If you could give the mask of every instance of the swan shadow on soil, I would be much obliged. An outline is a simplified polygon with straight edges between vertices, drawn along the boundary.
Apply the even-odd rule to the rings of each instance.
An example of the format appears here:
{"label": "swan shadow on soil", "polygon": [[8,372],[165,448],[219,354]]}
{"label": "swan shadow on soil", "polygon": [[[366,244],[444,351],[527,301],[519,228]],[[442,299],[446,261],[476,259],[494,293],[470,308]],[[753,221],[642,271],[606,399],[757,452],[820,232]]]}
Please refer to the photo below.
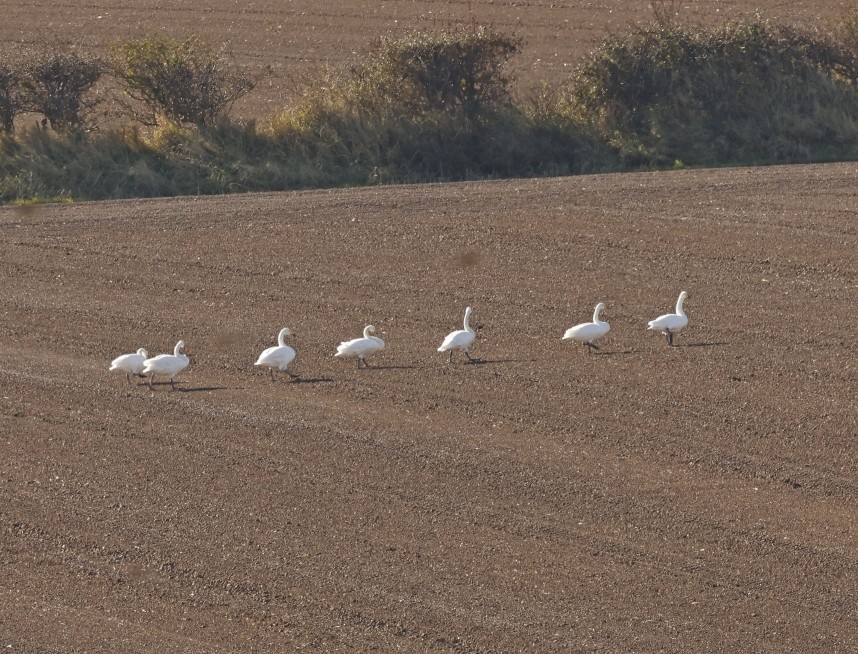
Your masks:
{"label": "swan shadow on soil", "polygon": [[[174,391],[177,392],[187,393],[192,392],[202,392],[223,390],[227,390],[231,387],[223,386],[205,386],[181,388],[180,384],[187,384],[190,382],[176,381]],[[165,386],[170,386],[169,380],[164,382],[153,382],[152,387]],[[149,387],[149,383],[141,383],[137,386]],[[156,390],[154,387],[150,390]]]}
{"label": "swan shadow on soil", "polygon": [[472,358],[471,360],[460,364],[465,366],[470,365],[484,365],[510,363],[522,363],[535,362],[537,359],[484,359]]}
{"label": "swan shadow on soil", "polygon": [[412,369],[416,369],[419,367],[415,365],[369,365],[361,369],[364,370],[389,370]]}

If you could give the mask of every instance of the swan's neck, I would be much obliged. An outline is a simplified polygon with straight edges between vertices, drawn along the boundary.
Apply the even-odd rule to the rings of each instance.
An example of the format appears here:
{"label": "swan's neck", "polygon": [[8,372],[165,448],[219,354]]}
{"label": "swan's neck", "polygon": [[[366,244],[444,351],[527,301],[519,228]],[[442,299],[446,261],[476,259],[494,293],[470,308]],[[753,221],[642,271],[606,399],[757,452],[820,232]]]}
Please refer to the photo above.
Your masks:
{"label": "swan's neck", "polygon": [[370,338],[372,331],[373,331],[370,326],[366,326],[363,332],[363,337],[366,338]]}
{"label": "swan's neck", "polygon": [[286,345],[285,340],[286,334],[285,330],[281,330],[281,331],[278,335],[278,344],[280,347],[284,347]]}
{"label": "swan's neck", "polygon": [[175,347],[174,348],[174,356],[178,356],[181,354],[182,348],[183,347],[181,343],[177,343]]}
{"label": "swan's neck", "polygon": [[463,321],[464,330],[469,332],[473,332],[470,326],[470,320],[471,310],[467,309],[464,316],[464,323]]}
{"label": "swan's neck", "polygon": [[685,296],[680,296],[680,297],[677,302],[676,309],[676,314],[681,316],[685,316],[683,305],[685,300]]}
{"label": "swan's neck", "polygon": [[594,311],[593,318],[593,322],[597,324],[601,322],[600,319],[600,314],[602,310],[602,306],[597,306],[595,310]]}

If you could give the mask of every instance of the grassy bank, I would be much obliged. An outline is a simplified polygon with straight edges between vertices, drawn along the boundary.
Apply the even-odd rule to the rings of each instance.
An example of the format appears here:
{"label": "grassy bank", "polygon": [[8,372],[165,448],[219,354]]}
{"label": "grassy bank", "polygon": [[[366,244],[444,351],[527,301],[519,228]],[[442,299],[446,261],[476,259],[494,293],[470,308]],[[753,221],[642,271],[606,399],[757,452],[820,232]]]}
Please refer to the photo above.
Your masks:
{"label": "grassy bank", "polygon": [[[135,101],[122,128],[92,129],[92,121],[65,116],[61,122],[7,131],[0,141],[0,202],[54,198],[94,199],[225,193],[371,184],[570,174],[684,166],[741,165],[858,159],[858,66],[854,26],[847,18],[833,34],[798,31],[753,20],[713,29],[662,23],[606,39],[559,88],[545,88],[533,98],[514,98],[505,65],[524,46],[519,40],[471,25],[380,40],[346,70],[315,81],[278,115],[259,121],[240,122],[227,119],[230,93],[211,96],[213,67],[184,66],[189,57],[215,57],[194,40],[178,44],[142,42],[115,49],[126,59],[102,66],[126,90],[122,102]],[[181,90],[182,108],[145,74],[164,66],[142,67],[141,57],[165,57],[169,54],[177,90]],[[253,85],[237,86],[234,72],[214,79],[246,94]],[[162,94],[144,93],[137,88],[148,83]],[[192,96],[204,87],[209,96]],[[192,75],[209,75],[200,83]]]}

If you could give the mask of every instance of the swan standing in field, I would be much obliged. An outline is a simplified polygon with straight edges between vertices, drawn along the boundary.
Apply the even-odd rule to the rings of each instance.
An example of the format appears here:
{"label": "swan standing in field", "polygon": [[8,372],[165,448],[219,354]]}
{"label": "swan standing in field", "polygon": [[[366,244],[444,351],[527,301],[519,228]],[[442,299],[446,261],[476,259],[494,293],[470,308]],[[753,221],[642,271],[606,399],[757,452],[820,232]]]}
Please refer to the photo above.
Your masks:
{"label": "swan standing in field", "polygon": [[143,377],[143,372],[144,362],[148,357],[148,351],[144,348],[139,348],[136,353],[123,354],[114,359],[110,364],[109,371],[120,370],[126,373],[127,382],[131,384],[131,375]]}
{"label": "swan standing in field", "polygon": [[148,384],[150,389],[154,390],[152,386],[153,380],[156,375],[169,376],[172,390],[176,390],[174,380],[175,376],[189,365],[189,358],[185,355],[181,353],[186,344],[181,339],[175,346],[173,354],[160,354],[155,357],[144,360],[143,374],[149,376],[149,380]]}
{"label": "swan standing in field", "polygon": [[606,335],[610,330],[610,326],[607,322],[600,320],[600,314],[604,310],[606,305],[600,302],[596,305],[593,316],[593,321],[577,325],[566,330],[561,340],[573,340],[581,343],[587,347],[588,355],[592,349],[599,349],[599,347],[592,342]]}
{"label": "swan standing in field", "polygon": [[470,306],[466,308],[464,315],[464,329],[451,332],[445,338],[438,350],[440,352],[449,351],[449,362],[452,362],[453,353],[456,349],[464,352],[470,362],[474,361],[468,352],[468,348],[472,344],[476,337],[476,333],[470,326],[470,317],[473,309]]}
{"label": "swan standing in field", "polygon": [[686,327],[688,323],[688,319],[683,309],[683,304],[687,297],[687,293],[683,290],[679,296],[677,301],[675,313],[662,315],[648,323],[648,330],[660,331],[666,335],[669,347],[673,345],[673,335]]}
{"label": "swan standing in field", "polygon": [[278,334],[278,345],[264,350],[260,355],[254,365],[268,367],[272,381],[274,378],[274,369],[284,370],[293,380],[300,377],[296,374],[292,373],[288,368],[289,364],[296,358],[296,351],[285,343],[285,337],[291,335],[291,331],[288,327],[284,327]]}
{"label": "swan standing in field", "polygon": [[348,341],[341,342],[337,348],[336,357],[357,357],[357,368],[360,369],[361,361],[366,368],[370,366],[365,359],[366,356],[381,351],[385,346],[384,342],[381,338],[371,335],[376,332],[376,328],[372,325],[367,325],[364,329],[362,338],[353,339]]}

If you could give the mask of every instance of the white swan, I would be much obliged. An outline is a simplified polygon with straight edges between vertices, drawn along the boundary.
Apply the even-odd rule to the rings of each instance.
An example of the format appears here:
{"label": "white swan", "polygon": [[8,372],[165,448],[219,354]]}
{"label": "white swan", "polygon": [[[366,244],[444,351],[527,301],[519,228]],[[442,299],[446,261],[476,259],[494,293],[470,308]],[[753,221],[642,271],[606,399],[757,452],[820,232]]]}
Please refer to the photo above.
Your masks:
{"label": "white swan", "polygon": [[365,367],[370,367],[365,358],[366,356],[382,350],[385,346],[384,342],[381,338],[371,335],[376,332],[376,328],[372,325],[367,325],[363,332],[363,337],[342,342],[338,345],[335,357],[357,357],[357,368],[359,369],[362,361]]}
{"label": "white swan", "polygon": [[275,368],[286,372],[293,380],[298,379],[298,375],[291,372],[288,368],[289,364],[296,358],[296,351],[285,343],[285,337],[290,335],[291,331],[288,327],[284,327],[278,334],[278,345],[265,349],[259,356],[254,365],[268,367],[272,380],[274,379],[274,372]]}
{"label": "white swan", "polygon": [[669,347],[673,345],[673,335],[686,327],[688,323],[688,319],[683,309],[684,302],[687,297],[687,293],[683,290],[679,296],[677,301],[675,313],[662,315],[648,323],[648,330],[660,331],[666,335]]}
{"label": "white swan", "polygon": [[189,358],[181,352],[185,346],[184,340],[180,340],[175,346],[173,354],[160,354],[155,357],[144,360],[143,374],[149,376],[149,381],[148,383],[151,390],[153,380],[156,375],[163,375],[169,377],[172,389],[175,390],[175,385],[174,380],[175,376],[189,365]]}
{"label": "white swan", "polygon": [[606,335],[611,329],[608,323],[600,319],[600,313],[604,310],[606,305],[600,302],[596,305],[593,316],[593,321],[577,325],[566,330],[561,340],[573,340],[581,343],[588,348],[588,353],[593,349],[599,349],[599,347],[592,342]]}
{"label": "white swan", "polygon": [[445,338],[438,350],[440,352],[450,351],[449,360],[451,363],[454,350],[462,350],[467,357],[469,362],[474,361],[468,352],[468,348],[472,344],[476,337],[476,333],[470,326],[470,317],[473,309],[470,306],[466,308],[464,316],[464,329],[451,332]]}
{"label": "white swan", "polygon": [[139,348],[136,353],[123,354],[114,359],[110,364],[109,371],[120,370],[126,373],[127,382],[131,384],[131,375],[143,377],[143,372],[144,362],[148,357],[148,351],[144,348]]}

